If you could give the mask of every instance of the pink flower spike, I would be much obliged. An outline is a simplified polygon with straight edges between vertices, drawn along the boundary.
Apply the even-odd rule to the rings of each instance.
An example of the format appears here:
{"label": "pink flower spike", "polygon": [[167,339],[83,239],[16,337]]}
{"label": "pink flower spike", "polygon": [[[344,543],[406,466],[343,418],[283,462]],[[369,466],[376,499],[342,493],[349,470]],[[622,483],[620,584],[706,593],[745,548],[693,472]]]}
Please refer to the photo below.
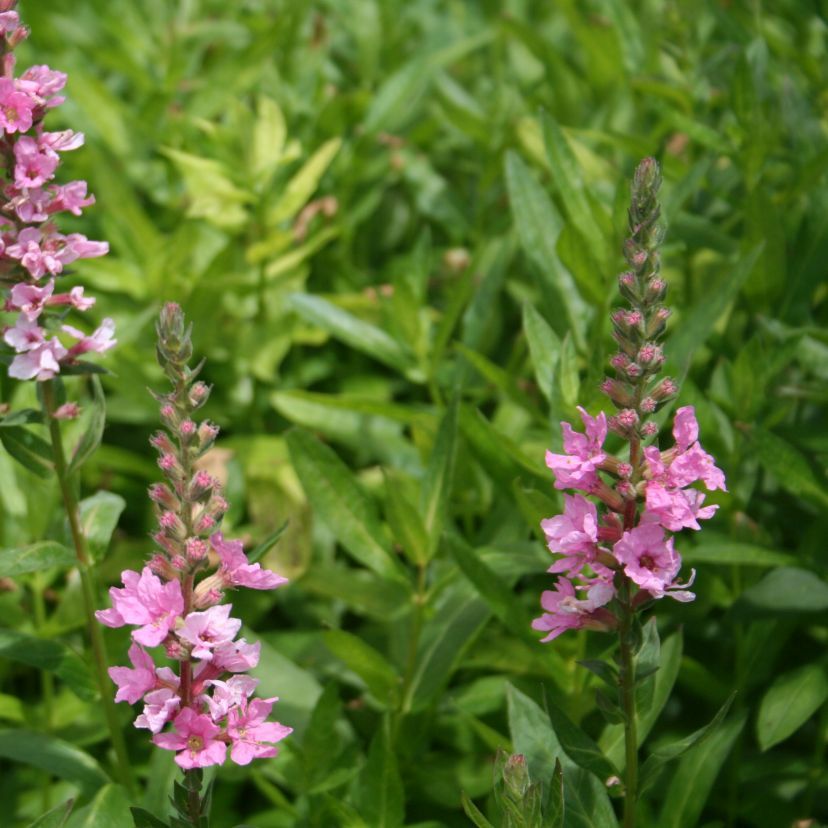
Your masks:
{"label": "pink flower spike", "polygon": [[178,638],[192,647],[192,657],[209,661],[213,659],[213,648],[230,643],[241,628],[241,620],[228,617],[233,607],[229,604],[212,607],[202,612],[192,612],[187,615],[182,626],[177,630]]}
{"label": "pink flower spike", "polygon": [[133,704],[140,700],[145,694],[156,686],[156,680],[155,665],[152,658],[142,647],[134,643],[130,647],[128,653],[133,668],[123,667],[113,667],[108,670],[109,676],[118,687],[115,699],[116,703],[123,701]]}
{"label": "pink flower spike", "polygon": [[227,586],[240,586],[262,590],[276,589],[286,583],[288,579],[281,576],[272,571],[262,569],[259,563],[250,564],[243,550],[243,544],[239,540],[225,541],[221,532],[216,532],[210,538],[210,542],[213,548],[219,556],[221,563],[219,573]]}
{"label": "pink flower spike", "polygon": [[228,715],[227,732],[231,740],[231,760],[239,765],[247,765],[255,758],[268,758],[276,756],[278,752],[273,743],[280,741],[292,733],[292,728],[279,723],[266,721],[276,699],[255,699],[249,703],[243,702],[241,706],[231,710]]}
{"label": "pink flower spike", "polygon": [[176,733],[157,734],[153,739],[154,743],[161,748],[178,751],[174,761],[184,769],[190,769],[224,764],[226,756],[226,744],[214,738],[221,733],[220,728],[213,724],[209,716],[197,713],[191,708],[185,708],[178,715],[173,723]]}
{"label": "pink flower spike", "polygon": [[96,612],[96,616],[101,623],[111,627],[119,627],[129,624],[141,627],[132,634],[134,641],[149,647],[158,646],[165,638],[183,612],[184,606],[180,583],[176,580],[163,583],[148,567],[144,567],[141,574],[126,569],[122,574],[124,589],[112,587],[109,592],[114,607]]}

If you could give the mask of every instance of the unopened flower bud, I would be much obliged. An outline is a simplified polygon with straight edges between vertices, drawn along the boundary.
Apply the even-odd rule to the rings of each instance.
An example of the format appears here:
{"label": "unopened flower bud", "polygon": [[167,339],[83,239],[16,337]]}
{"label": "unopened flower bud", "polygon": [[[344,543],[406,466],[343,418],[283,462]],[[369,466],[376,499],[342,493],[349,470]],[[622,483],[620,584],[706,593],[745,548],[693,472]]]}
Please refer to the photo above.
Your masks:
{"label": "unopened flower bud", "polygon": [[640,410],[645,413],[652,413],[656,410],[657,402],[651,397],[646,397],[641,400],[640,406]]}
{"label": "unopened flower bud", "polygon": [[156,554],[151,557],[147,563],[152,572],[168,580],[176,577],[175,572],[167,559],[160,555]]}
{"label": "unopened flower bud", "polygon": [[216,526],[216,522],[212,515],[205,513],[198,518],[195,527],[197,532],[204,534],[205,533],[212,532]]}
{"label": "unopened flower bud", "polygon": [[178,509],[180,504],[178,500],[170,489],[164,483],[153,483],[148,490],[148,496],[152,501],[165,509],[174,511]]}
{"label": "unopened flower bud", "polygon": [[616,491],[626,500],[630,500],[635,498],[636,494],[634,486],[627,480],[621,480],[616,486]]}
{"label": "unopened flower bud", "polygon": [[51,415],[55,420],[75,420],[80,414],[81,409],[78,404],[74,402],[70,402],[62,405],[55,410]]}
{"label": "unopened flower bud", "polygon": [[171,559],[179,555],[181,543],[170,537],[168,537],[164,532],[160,531],[152,534],[152,537],[155,543],[159,546],[169,555]]}
{"label": "unopened flower bud", "polygon": [[6,39],[9,49],[14,49],[20,43],[28,38],[30,34],[30,29],[24,25],[19,25]]}
{"label": "unopened flower bud", "polygon": [[165,473],[172,474],[181,470],[177,458],[172,454],[163,454],[158,460],[158,465]]}
{"label": "unopened flower bud", "polygon": [[628,407],[633,403],[633,398],[631,388],[625,383],[608,378],[606,378],[602,383],[600,387],[603,392],[608,396],[617,407],[622,408]]}
{"label": "unopened flower bud", "polygon": [[179,640],[171,636],[164,641],[164,647],[166,656],[172,660],[178,661],[189,660],[189,650],[185,648]]}
{"label": "unopened flower bud", "polygon": [[157,431],[151,436],[149,441],[151,446],[166,454],[175,454],[176,448],[166,433],[162,431]]}
{"label": "unopened flower bud", "polygon": [[642,426],[641,432],[642,436],[646,437],[650,437],[655,436],[658,432],[658,425],[654,422],[650,421]]}
{"label": "unopened flower bud", "polygon": [[219,432],[219,427],[208,421],[203,421],[198,428],[198,446],[200,451],[203,452],[213,444]]}
{"label": "unopened flower bud", "polygon": [[189,564],[185,556],[179,554],[172,557],[170,563],[174,569],[180,572],[186,572],[189,568]]}
{"label": "unopened flower bud", "polygon": [[654,387],[648,396],[657,402],[661,402],[676,395],[678,391],[678,387],[671,378],[665,377]]}
{"label": "unopened flower bud", "polygon": [[631,464],[627,463],[620,463],[617,468],[617,472],[620,477],[624,479],[630,478],[633,472],[633,468]]}
{"label": "unopened flower bud", "polygon": [[188,399],[193,408],[197,408],[204,404],[210,395],[210,386],[203,382],[200,381],[193,384],[189,391]]}
{"label": "unopened flower bud", "polygon": [[630,362],[624,369],[625,374],[632,379],[636,379],[642,375],[643,371],[642,367],[638,363],[634,362]]}
{"label": "unopened flower bud", "polygon": [[647,285],[646,294],[647,299],[651,302],[656,301],[660,301],[665,296],[667,288],[667,283],[662,278],[657,277],[650,280]]}
{"label": "unopened flower bud", "polygon": [[510,755],[504,766],[502,774],[507,790],[515,802],[520,802],[523,798],[531,783],[528,768],[525,757],[521,754]]}
{"label": "unopened flower bud", "polygon": [[183,540],[186,536],[186,531],[183,523],[176,513],[170,511],[166,511],[161,514],[159,518],[159,525],[169,537],[179,540]]}
{"label": "unopened flower bud", "polygon": [[189,537],[185,543],[185,549],[188,560],[195,562],[202,560],[207,556],[209,549],[208,545],[203,539],[195,537]]}
{"label": "unopened flower bud", "polygon": [[620,352],[614,355],[610,360],[610,363],[612,367],[619,371],[625,370],[630,361],[629,357],[625,354]]}
{"label": "unopened flower bud", "polygon": [[165,403],[160,409],[160,415],[162,420],[167,427],[174,429],[177,421],[177,416],[175,408],[171,403]]}
{"label": "unopened flower bud", "polygon": [[189,484],[188,497],[191,501],[198,501],[203,499],[211,494],[217,482],[209,473],[203,470],[198,470]]}
{"label": "unopened flower bud", "polygon": [[653,368],[658,367],[664,363],[664,356],[661,348],[648,342],[639,351],[637,359],[638,363],[647,368]]}
{"label": "unopened flower bud", "polygon": [[616,419],[621,426],[628,429],[636,426],[639,420],[638,415],[634,409],[624,409],[618,413]]}
{"label": "unopened flower bud", "polygon": [[187,445],[194,438],[197,433],[197,426],[191,419],[187,419],[182,421],[179,427],[179,434],[183,444]]}

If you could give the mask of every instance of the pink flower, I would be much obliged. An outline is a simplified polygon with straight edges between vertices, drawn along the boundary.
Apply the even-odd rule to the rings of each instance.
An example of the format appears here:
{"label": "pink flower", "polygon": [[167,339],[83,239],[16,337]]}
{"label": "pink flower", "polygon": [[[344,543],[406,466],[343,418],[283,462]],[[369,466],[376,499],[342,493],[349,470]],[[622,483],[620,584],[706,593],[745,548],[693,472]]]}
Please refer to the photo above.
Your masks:
{"label": "pink flower", "polygon": [[566,422],[561,423],[565,454],[561,455],[546,451],[546,465],[555,473],[556,480],[554,485],[558,489],[572,488],[589,491],[598,483],[597,469],[606,456],[602,449],[607,433],[607,420],[603,411],[594,419],[580,406],[578,409],[585,427],[585,433],[574,432],[570,424]]}
{"label": "pink flower", "polygon": [[[66,83],[67,77],[65,73],[54,70],[45,65],[37,65],[31,67],[24,72],[18,81],[18,87],[33,97],[43,105],[50,108],[61,104],[65,99],[60,96],[56,96],[56,93],[63,89]],[[21,131],[27,131],[28,127]]]}
{"label": "pink flower", "polygon": [[72,130],[64,130],[55,132],[42,132],[38,139],[40,146],[56,152],[69,151],[79,148],[84,144],[84,133],[77,133]]}
{"label": "pink flower", "polygon": [[8,373],[10,377],[22,380],[36,379],[38,381],[44,381],[52,378],[60,371],[60,360],[66,356],[67,351],[57,339],[53,339],[32,348],[25,353],[17,356],[13,359],[9,367]]}
{"label": "pink flower", "polygon": [[60,260],[64,265],[69,264],[78,259],[101,257],[108,254],[109,250],[109,246],[107,242],[91,241],[81,234],[73,233],[64,238],[65,245],[60,253]]}
{"label": "pink flower", "polygon": [[243,544],[239,540],[225,541],[221,532],[216,532],[210,538],[210,542],[213,548],[219,556],[221,563],[219,574],[226,586],[241,586],[256,589],[265,590],[274,589],[286,583],[288,579],[269,570],[263,570],[258,563],[250,564],[243,550]]}
{"label": "pink flower", "polygon": [[276,757],[278,751],[272,744],[283,739],[291,733],[293,729],[278,723],[265,721],[271,711],[276,698],[269,699],[255,699],[248,703],[244,700],[240,706],[229,711],[227,725],[227,733],[231,740],[231,758],[237,765],[246,765],[256,758]]}
{"label": "pink flower", "polygon": [[87,336],[81,331],[69,325],[63,325],[62,330],[79,340],[69,351],[72,358],[91,352],[103,353],[113,347],[118,342],[114,337],[114,321],[107,317],[98,328],[91,335]]}
{"label": "pink flower", "polygon": [[35,279],[39,279],[47,272],[55,275],[61,273],[64,265],[56,254],[53,244],[48,246],[41,231],[34,227],[27,227],[20,231],[14,244],[7,246],[5,253],[11,258],[18,259]]}
{"label": "pink flower", "polygon": [[155,665],[152,658],[142,647],[133,643],[129,649],[128,654],[134,669],[126,667],[113,667],[108,670],[109,676],[118,687],[115,699],[116,703],[123,701],[133,704],[140,700],[147,692],[156,686],[156,680]]}
{"label": "pink flower", "polygon": [[192,657],[209,661],[213,659],[213,648],[232,642],[241,627],[241,620],[228,617],[233,607],[229,604],[212,607],[202,612],[192,612],[187,615],[182,626],[177,630],[178,638],[192,647]]}
{"label": "pink flower", "polygon": [[216,647],[214,653],[213,666],[223,671],[238,673],[247,671],[256,667],[259,661],[261,645],[259,641],[249,644],[242,638],[237,641],[230,642]]}
{"label": "pink flower", "polygon": [[250,697],[259,683],[258,679],[241,674],[230,677],[227,681],[211,680],[204,683],[212,688],[212,696],[205,695],[204,699],[214,722],[218,723],[225,718],[230,710],[239,706]]}
{"label": "pink flower", "polygon": [[13,32],[19,27],[19,16],[17,12],[12,10],[13,11],[8,11],[0,12],[0,32],[5,34]]}
{"label": "pink flower", "polygon": [[128,570],[121,573],[125,589],[112,587],[109,592],[114,607],[107,610],[97,611],[96,616],[101,623],[111,627],[120,627],[127,624],[140,626],[132,635],[135,641],[150,647],[159,645],[175,625],[177,618],[183,613],[184,605],[180,582],[175,580],[164,583],[145,566],[141,574]]}
{"label": "pink flower", "polygon": [[598,579],[588,587],[586,599],[577,599],[574,584],[568,578],[559,578],[554,591],[544,591],[541,597],[541,604],[546,613],[532,621],[533,629],[550,632],[541,642],[549,642],[567,630],[587,627],[606,629],[608,624],[612,625],[613,619],[609,612],[601,609],[613,599],[615,590],[611,583]]}
{"label": "pink flower", "polygon": [[672,531],[680,531],[684,528],[701,529],[698,519],[710,519],[718,509],[718,505],[700,507],[705,498],[704,494],[694,489],[669,489],[654,481],[649,481],[646,485],[646,511],[643,515],[658,521],[663,527]]}
{"label": "pink flower", "polygon": [[36,102],[29,94],[16,88],[14,81],[7,77],[0,77],[0,126],[8,135],[17,132],[26,132],[31,128],[33,121],[32,115]]}
{"label": "pink flower", "polygon": [[84,287],[80,286],[76,286],[67,293],[57,294],[49,298],[47,305],[70,305],[80,311],[84,311],[95,305],[96,301],[95,297],[84,297]]}
{"label": "pink flower", "polygon": [[148,729],[154,734],[160,733],[166,723],[171,720],[180,706],[181,699],[177,692],[167,687],[163,687],[146,694],[145,703],[142,713],[135,719],[134,726],[140,729]]}
{"label": "pink flower", "polygon": [[61,211],[67,211],[77,216],[81,215],[82,209],[95,204],[95,197],[91,194],[87,196],[87,182],[80,180],[70,182],[65,185],[54,187],[52,191],[52,199],[48,206],[49,214]]}
{"label": "pink flower", "polygon": [[216,738],[221,731],[206,714],[198,714],[191,708],[184,708],[178,715],[173,723],[176,733],[157,734],[152,740],[156,745],[165,749],[178,751],[174,761],[182,768],[189,769],[223,764],[226,757],[226,744]]}
{"label": "pink flower", "polygon": [[14,184],[20,188],[33,188],[40,187],[52,178],[60,160],[58,154],[46,146],[45,152],[35,139],[29,136],[20,136],[14,144],[15,165],[14,172]]}
{"label": "pink flower", "polygon": [[655,523],[645,523],[624,533],[623,537],[614,546],[614,555],[623,566],[625,574],[643,590],[647,591],[655,598],[661,598],[666,595],[682,602],[692,601],[696,596],[682,588],[692,585],[695,573],[691,574],[690,581],[686,584],[681,584],[675,579],[681,567],[681,556],[673,549],[673,537],[665,538],[663,528]]}
{"label": "pink flower", "polygon": [[31,322],[38,318],[42,312],[44,306],[50,301],[54,288],[54,280],[52,279],[42,288],[26,283],[18,283],[12,287],[7,308],[20,311],[27,321]]}
{"label": "pink flower", "polygon": [[545,534],[550,551],[567,556],[553,564],[549,571],[554,573],[569,570],[574,575],[588,562],[593,558],[598,538],[597,511],[595,504],[580,495],[565,495],[565,514],[542,520],[541,526]]}

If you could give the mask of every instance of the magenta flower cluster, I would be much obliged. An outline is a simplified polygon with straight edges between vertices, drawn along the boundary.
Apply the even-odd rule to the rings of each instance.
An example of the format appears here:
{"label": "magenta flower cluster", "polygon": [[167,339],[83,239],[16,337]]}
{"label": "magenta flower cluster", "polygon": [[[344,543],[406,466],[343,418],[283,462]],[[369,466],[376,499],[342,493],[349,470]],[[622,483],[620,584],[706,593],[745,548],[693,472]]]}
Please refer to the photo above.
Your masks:
{"label": "magenta flower cluster", "polygon": [[[0,209],[0,277],[4,290],[4,311],[18,314],[12,325],[4,324],[3,340],[14,352],[8,375],[18,379],[48,380],[58,374],[62,364],[72,363],[87,352],[105,352],[115,344],[113,321],[107,318],[90,336],[70,324],[62,324],[68,310],[86,311],[96,300],[85,296],[82,286],[64,292],[56,292],[56,280],[78,259],[104,256],[108,251],[108,243],[89,240],[79,233],[61,234],[53,218],[62,211],[78,215],[95,201],[84,180],[59,184],[53,183],[62,153],[82,146],[85,136],[70,130],[49,133],[42,125],[47,112],[65,101],[59,94],[68,77],[44,65],[32,66],[15,78],[14,47],[29,35],[9,1],[0,2],[0,53],[2,57],[2,76],[0,80],[0,155],[4,168]],[[62,340],[54,333],[57,328],[63,335]]]}
{"label": "magenta flower cluster", "polygon": [[[191,415],[207,401],[209,389],[186,364],[192,349],[179,307],[167,304],[159,322],[159,357],[174,385],[174,392],[158,397],[166,430],[155,433],[150,442],[159,452],[159,464],[168,482],[154,484],[148,493],[155,506],[159,526],[153,537],[160,550],[140,572],[129,570],[122,572],[123,587],[110,589],[112,608],[97,612],[98,621],[110,627],[134,626],[129,654],[132,667],[114,667],[108,672],[118,687],[116,702],[144,703],[134,726],[150,730],[157,746],[175,751],[177,765],[189,769],[224,763],[229,748],[231,760],[241,765],[277,754],[275,744],[291,732],[291,728],[267,720],[277,699],[252,699],[258,681],[245,673],[258,665],[260,645],[237,637],[243,622],[231,616],[232,604],[222,602],[226,591],[242,587],[267,591],[284,585],[287,579],[248,560],[240,541],[225,539],[218,527],[227,508],[219,482],[196,462],[212,445],[219,430],[207,420],[197,424]],[[146,648],[162,647],[172,665],[158,667]]]}
{"label": "magenta flower cluster", "polygon": [[[683,584],[679,579],[681,560],[671,533],[700,528],[699,520],[711,518],[718,506],[704,506],[705,494],[693,485],[700,482],[708,491],[725,490],[725,476],[700,444],[694,407],[679,407],[673,421],[674,444],[663,452],[655,445],[643,445],[659,430],[650,415],[678,392],[671,378],[657,378],[665,358],[658,342],[670,313],[663,303],[667,285],[659,276],[658,244],[662,241],[656,193],[661,179],[658,165],[647,158],[636,170],[630,212],[630,235],[624,249],[630,269],[619,275],[619,289],[632,308],[613,311],[613,334],[620,350],[609,360],[617,376],[603,382],[601,387],[619,411],[609,418],[602,411],[595,418],[579,407],[584,433],[562,422],[564,454],[546,453],[546,463],[555,475],[555,488],[583,492],[564,496],[564,513],[541,522],[550,551],[560,556],[548,571],[559,576],[555,588],[542,594],[543,614],[533,622],[533,628],[548,633],[542,641],[550,641],[568,629],[588,628],[606,630],[617,628],[619,603],[634,611],[653,599],[669,597],[686,603],[696,597],[688,590],[695,573]],[[603,446],[610,430],[629,444],[629,453],[619,458]]]}

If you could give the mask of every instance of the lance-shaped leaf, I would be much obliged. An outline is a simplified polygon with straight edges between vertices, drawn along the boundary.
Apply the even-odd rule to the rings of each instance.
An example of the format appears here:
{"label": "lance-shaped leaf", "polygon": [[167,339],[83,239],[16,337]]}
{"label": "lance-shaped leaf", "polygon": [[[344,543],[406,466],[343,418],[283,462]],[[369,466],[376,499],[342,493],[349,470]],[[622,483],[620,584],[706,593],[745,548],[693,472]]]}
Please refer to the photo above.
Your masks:
{"label": "lance-shaped leaf", "polygon": [[317,516],[322,520],[354,559],[378,574],[397,580],[405,580],[405,576],[390,550],[390,545],[384,534],[373,504],[353,478],[349,470],[332,449],[304,430],[296,429],[289,432],[286,437],[292,462]]}
{"label": "lance-shaped leaf", "polygon": [[0,577],[14,577],[23,574],[45,570],[55,566],[64,568],[73,566],[76,561],[75,555],[70,549],[54,541],[42,541],[30,545],[13,549],[6,549],[0,550]]}
{"label": "lance-shaped leaf", "polygon": [[554,772],[548,788],[547,797],[544,806],[542,828],[565,828],[565,792],[563,770],[560,761],[556,761]]}
{"label": "lance-shaped leaf", "polygon": [[125,500],[120,496],[111,492],[99,491],[94,495],[83,500],[80,505],[82,526],[93,558],[100,560],[106,552],[120,517],[126,506]]}
{"label": "lance-shaped leaf", "polygon": [[401,828],[404,820],[404,791],[398,768],[396,755],[391,746],[387,726],[383,726],[376,733],[371,744],[367,761],[360,776],[358,790],[361,814],[373,828]]}
{"label": "lance-shaped leaf", "polygon": [[71,799],[52,809],[32,823],[28,828],[63,828],[67,821],[71,813],[75,801]]}
{"label": "lance-shaped leaf", "polygon": [[523,329],[526,336],[537,383],[541,392],[547,400],[553,412],[557,412],[560,402],[560,395],[556,381],[561,353],[561,340],[533,305],[526,303],[523,308]]}
{"label": "lance-shaped leaf", "polygon": [[604,783],[600,781],[590,772],[578,767],[564,768],[564,798],[566,810],[566,828],[615,828],[618,823]]}
{"label": "lance-shaped leaf", "polygon": [[495,828],[475,805],[463,790],[461,793],[461,803],[466,814],[471,820],[477,828]]}
{"label": "lance-shaped leaf", "polygon": [[376,699],[385,705],[391,706],[395,704],[399,695],[401,680],[397,672],[384,656],[360,638],[343,630],[329,630],[324,635],[326,645],[335,656],[343,661],[347,667],[359,676]]}
{"label": "lance-shaped leaf", "polygon": [[620,775],[617,768],[603,753],[595,741],[569,718],[562,708],[553,703],[548,706],[548,714],[553,728],[563,750],[576,765],[593,773],[603,784],[611,777]]}
{"label": "lance-shaped leaf", "polygon": [[92,376],[90,380],[93,394],[90,406],[91,410],[86,428],[74,449],[68,469],[70,475],[77,471],[92,455],[100,445],[104,430],[106,418],[106,408],[103,390],[100,380],[97,376]]}
{"label": "lance-shaped leaf", "polygon": [[656,748],[647,759],[641,769],[640,776],[640,792],[646,791],[656,780],[664,765],[676,759],[692,747],[711,736],[724,719],[735,697],[735,691],[727,700],[714,717],[708,724],[682,739],[670,744]]}
{"label": "lance-shaped leaf", "polygon": [[29,471],[42,478],[49,478],[53,474],[54,468],[50,443],[22,426],[13,426],[5,428],[0,428],[0,440],[8,453]]}

